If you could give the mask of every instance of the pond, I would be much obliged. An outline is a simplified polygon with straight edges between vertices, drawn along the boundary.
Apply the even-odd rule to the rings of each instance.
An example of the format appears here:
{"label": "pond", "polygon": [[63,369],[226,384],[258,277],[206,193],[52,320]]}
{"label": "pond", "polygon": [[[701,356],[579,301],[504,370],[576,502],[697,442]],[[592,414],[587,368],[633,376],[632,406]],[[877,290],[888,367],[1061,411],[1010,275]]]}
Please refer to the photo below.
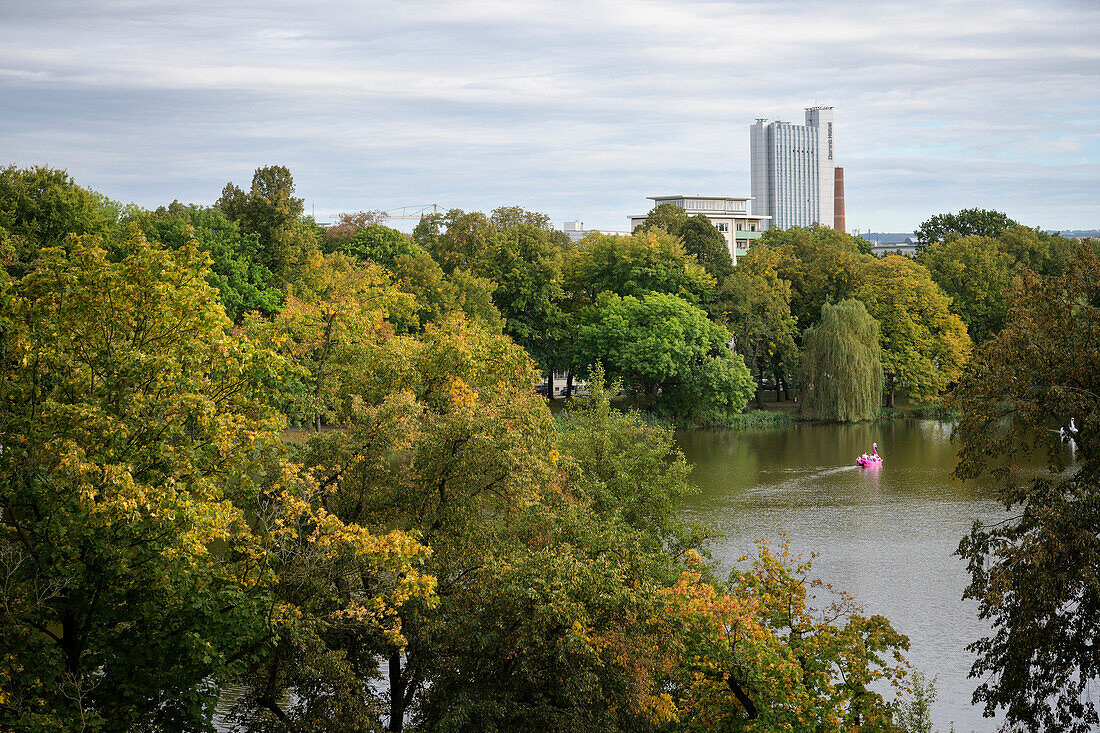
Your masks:
{"label": "pond", "polygon": [[[953,554],[975,519],[994,520],[1005,515],[1004,507],[996,501],[992,481],[962,483],[950,477],[956,462],[955,446],[950,442],[951,425],[937,421],[899,420],[872,424],[834,425],[795,423],[783,428],[739,431],[696,431],[677,434],[678,440],[689,461],[696,465],[693,477],[700,493],[680,500],[681,515],[709,526],[724,535],[710,544],[715,557],[727,571],[742,555],[753,554],[757,537],[777,542],[785,532],[795,552],[818,552],[812,575],[853,594],[868,614],[884,614],[911,642],[909,662],[936,683],[938,698],[932,714],[936,727],[945,733],[952,722],[959,732],[995,730],[999,722],[986,718],[970,702],[976,682],[967,678],[973,657],[964,647],[989,631],[988,625],[977,618],[977,603],[960,599],[968,578],[964,562]],[[854,458],[870,450],[874,440],[884,460],[879,469],[856,468]]]}

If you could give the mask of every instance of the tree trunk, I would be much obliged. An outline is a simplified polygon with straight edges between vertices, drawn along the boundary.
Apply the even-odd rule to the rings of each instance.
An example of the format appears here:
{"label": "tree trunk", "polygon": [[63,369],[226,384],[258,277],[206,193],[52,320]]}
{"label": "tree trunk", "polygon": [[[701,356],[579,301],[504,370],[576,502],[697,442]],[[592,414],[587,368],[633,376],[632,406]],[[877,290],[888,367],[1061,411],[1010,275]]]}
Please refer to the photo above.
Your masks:
{"label": "tree trunk", "polygon": [[758,409],[763,409],[763,394],[764,390],[762,377],[757,379],[756,392],[756,405]]}
{"label": "tree trunk", "polygon": [[571,397],[573,393],[573,373],[571,370],[567,372],[566,381],[566,396]]}
{"label": "tree trunk", "polygon": [[551,401],[555,400],[554,391],[554,367],[549,367],[547,375],[547,399]]}
{"label": "tree trunk", "polygon": [[390,655],[389,664],[390,700],[390,717],[388,731],[392,733],[400,733],[403,729],[403,722],[405,711],[405,683],[403,678],[400,652],[395,652]]}
{"label": "tree trunk", "polygon": [[895,407],[895,401],[896,379],[892,374],[889,378],[888,402],[887,406],[891,409]]}

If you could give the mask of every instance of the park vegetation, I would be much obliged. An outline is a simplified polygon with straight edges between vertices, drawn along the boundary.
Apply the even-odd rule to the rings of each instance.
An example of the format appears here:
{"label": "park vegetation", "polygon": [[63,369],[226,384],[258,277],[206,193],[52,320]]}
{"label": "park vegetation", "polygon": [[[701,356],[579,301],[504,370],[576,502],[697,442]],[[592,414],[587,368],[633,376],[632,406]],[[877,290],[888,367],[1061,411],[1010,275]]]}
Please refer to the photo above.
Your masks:
{"label": "park vegetation", "polygon": [[[1096,265],[1089,248],[1006,221],[992,227],[950,230],[963,219],[937,218],[918,257],[873,257],[863,241],[825,228],[767,232],[734,267],[720,235],[707,221],[661,205],[635,234],[568,240],[545,216],[514,207],[427,215],[409,236],[386,226],[379,212],[348,214],[326,229],[305,216],[286,167],[258,168],[248,190],[228,183],[213,208],[172,203],[152,211],[118,205],[51,168],[0,169],[0,398],[0,729],[24,731],[212,730],[214,724],[263,731],[444,731],[903,730],[891,690],[907,691],[906,637],[812,575],[812,560],[764,542],[724,579],[707,559],[705,529],[682,522],[675,499],[691,491],[690,466],[654,415],[682,424],[730,424],[770,386],[786,397],[801,395],[805,417],[841,421],[872,419],[897,397],[934,404],[958,382],[967,475],[1054,413],[1078,414],[1082,431],[1096,428]],[[997,623],[995,638],[979,644],[980,698],[1020,722],[1094,715],[1066,685],[1095,673],[1095,475],[1090,467],[1065,484],[1039,482],[1004,497],[1024,512],[1017,526],[977,528],[961,550],[972,562],[974,597]],[[563,370],[587,388],[555,417],[535,386]],[[1053,647],[1060,667],[1042,690],[1009,670],[1040,668]],[[1054,626],[1038,623],[1074,603],[1091,614]],[[1068,569],[1041,595],[1034,574],[1055,565]],[[1019,418],[1003,434],[986,428],[1004,417],[1007,404]]]}

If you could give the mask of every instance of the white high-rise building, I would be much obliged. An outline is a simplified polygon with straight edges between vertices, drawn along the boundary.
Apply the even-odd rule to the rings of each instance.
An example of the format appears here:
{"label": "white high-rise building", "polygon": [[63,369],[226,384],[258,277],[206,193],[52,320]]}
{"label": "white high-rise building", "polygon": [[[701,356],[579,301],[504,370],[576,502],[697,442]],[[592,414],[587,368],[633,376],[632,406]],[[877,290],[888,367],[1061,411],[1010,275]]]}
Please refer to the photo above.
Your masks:
{"label": "white high-rise building", "polygon": [[834,160],[833,109],[829,107],[812,107],[805,110],[806,124],[800,125],[779,121],[770,122],[760,118],[750,127],[751,165],[751,191],[755,201],[754,208],[758,214],[769,216],[771,227],[785,229],[794,226],[808,226],[817,223],[834,226]]}

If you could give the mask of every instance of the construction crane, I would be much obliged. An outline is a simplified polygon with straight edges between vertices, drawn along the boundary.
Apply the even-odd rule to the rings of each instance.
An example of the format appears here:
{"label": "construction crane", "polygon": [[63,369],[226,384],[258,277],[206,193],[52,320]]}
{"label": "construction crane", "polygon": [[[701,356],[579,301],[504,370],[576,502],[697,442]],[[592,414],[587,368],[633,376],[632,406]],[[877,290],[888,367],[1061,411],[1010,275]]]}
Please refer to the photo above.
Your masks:
{"label": "construction crane", "polygon": [[[388,219],[405,220],[418,220],[422,219],[429,214],[428,209],[431,209],[430,214],[438,214],[440,207],[436,204],[427,204],[423,205],[415,205],[396,208],[381,212],[384,218]],[[390,213],[392,212],[401,212],[399,213]]]}

